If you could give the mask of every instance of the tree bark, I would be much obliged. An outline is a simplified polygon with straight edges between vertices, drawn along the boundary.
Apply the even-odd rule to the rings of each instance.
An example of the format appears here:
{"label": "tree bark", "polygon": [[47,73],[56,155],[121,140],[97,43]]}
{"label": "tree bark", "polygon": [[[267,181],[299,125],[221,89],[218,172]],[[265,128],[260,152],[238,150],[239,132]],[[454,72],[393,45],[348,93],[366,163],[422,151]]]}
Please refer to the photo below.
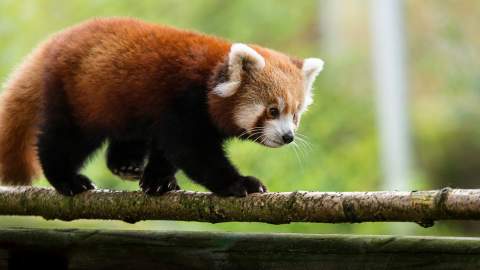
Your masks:
{"label": "tree bark", "polygon": [[203,192],[178,191],[155,197],[147,196],[137,190],[133,192],[102,190],[89,191],[74,197],[64,197],[52,189],[32,187],[0,187],[0,215],[42,216],[46,219],[58,219],[68,221],[76,219],[97,219],[120,220],[131,223],[143,220],[172,220],[209,222],[213,223],[235,221],[281,224],[297,222],[350,223],[384,221],[394,221],[415,222],[426,227],[432,226],[435,220],[480,220],[480,190],[453,189],[445,188],[441,190],[402,192],[292,192],[252,194],[244,198],[224,198]]}

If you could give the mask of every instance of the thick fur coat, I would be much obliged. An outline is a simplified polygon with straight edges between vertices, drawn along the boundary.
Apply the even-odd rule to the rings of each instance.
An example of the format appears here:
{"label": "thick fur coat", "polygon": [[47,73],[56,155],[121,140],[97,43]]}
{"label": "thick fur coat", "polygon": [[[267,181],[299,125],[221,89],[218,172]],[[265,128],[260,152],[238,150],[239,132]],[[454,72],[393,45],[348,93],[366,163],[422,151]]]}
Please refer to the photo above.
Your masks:
{"label": "thick fur coat", "polygon": [[266,187],[256,178],[241,175],[226,157],[223,147],[224,140],[233,137],[254,140],[267,146],[277,147],[292,141],[302,113],[311,102],[311,87],[315,77],[324,66],[320,59],[298,60],[280,53],[254,45],[234,44],[220,38],[125,18],[91,20],[56,34],[39,46],[10,77],[1,96],[0,113],[0,178],[4,184],[28,185],[41,169],[51,184],[63,195],[73,195],[95,187],[87,177],[78,173],[88,157],[108,140],[107,164],[111,171],[123,178],[140,179],[140,187],[148,194],[159,194],[179,188],[175,178],[176,170],[181,169],[192,179],[219,195],[244,196],[249,193],[266,191]]}

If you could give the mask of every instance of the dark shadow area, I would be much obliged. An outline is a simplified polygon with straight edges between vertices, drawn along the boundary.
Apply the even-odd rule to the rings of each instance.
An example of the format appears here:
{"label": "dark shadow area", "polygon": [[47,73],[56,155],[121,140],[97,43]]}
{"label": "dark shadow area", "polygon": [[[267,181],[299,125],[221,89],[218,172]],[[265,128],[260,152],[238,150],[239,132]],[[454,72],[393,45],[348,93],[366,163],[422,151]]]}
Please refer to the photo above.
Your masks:
{"label": "dark shadow area", "polygon": [[59,251],[55,251],[27,250],[13,250],[9,252],[8,263],[8,270],[39,269],[57,270],[61,270],[68,269],[68,261],[67,256],[63,254]]}

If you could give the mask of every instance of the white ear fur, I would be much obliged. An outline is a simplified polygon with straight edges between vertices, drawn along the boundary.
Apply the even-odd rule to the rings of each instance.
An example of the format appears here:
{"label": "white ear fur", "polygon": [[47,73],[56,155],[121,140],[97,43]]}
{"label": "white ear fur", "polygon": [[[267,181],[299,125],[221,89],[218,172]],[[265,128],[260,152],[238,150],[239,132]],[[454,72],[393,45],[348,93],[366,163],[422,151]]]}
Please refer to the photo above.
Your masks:
{"label": "white ear fur", "polygon": [[313,103],[313,99],[312,88],[313,83],[318,74],[323,70],[324,65],[324,61],[318,58],[308,58],[303,61],[302,71],[304,75],[305,81],[305,85],[304,85],[306,93],[305,97],[305,101],[303,106],[303,110],[305,110],[309,105]]}
{"label": "white ear fur", "polygon": [[255,69],[260,70],[264,68],[265,64],[265,60],[260,54],[250,47],[244,44],[240,43],[234,43],[231,47],[228,57],[228,67],[229,81],[218,84],[213,90],[214,93],[222,97],[228,97],[234,94],[240,85],[242,72],[244,71],[244,65],[247,64],[251,65]]}

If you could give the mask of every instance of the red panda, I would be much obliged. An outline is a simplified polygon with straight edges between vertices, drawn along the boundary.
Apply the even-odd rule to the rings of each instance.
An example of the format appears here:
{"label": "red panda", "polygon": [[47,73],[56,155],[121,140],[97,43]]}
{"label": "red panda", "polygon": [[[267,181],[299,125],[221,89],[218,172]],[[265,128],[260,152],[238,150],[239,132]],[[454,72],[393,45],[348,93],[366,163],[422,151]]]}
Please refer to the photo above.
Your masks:
{"label": "red panda", "polygon": [[108,18],[87,21],[54,35],[38,47],[9,78],[1,95],[0,112],[0,178],[3,184],[28,185],[41,170],[52,186],[61,194],[70,196],[95,188],[91,181],[78,172],[90,155],[107,140],[107,166],[115,174],[123,178],[139,179],[141,189],[150,196],[179,189],[175,176],[178,169],[182,170],[193,180],[220,196],[244,196],[250,193],[265,192],[267,188],[255,177],[241,175],[226,157],[222,143],[233,137],[254,141],[269,147],[278,147],[292,142],[302,114],[312,101],[311,87],[315,78],[323,68],[323,61],[316,58],[300,60],[261,46],[230,42],[216,37],[127,18]]}

